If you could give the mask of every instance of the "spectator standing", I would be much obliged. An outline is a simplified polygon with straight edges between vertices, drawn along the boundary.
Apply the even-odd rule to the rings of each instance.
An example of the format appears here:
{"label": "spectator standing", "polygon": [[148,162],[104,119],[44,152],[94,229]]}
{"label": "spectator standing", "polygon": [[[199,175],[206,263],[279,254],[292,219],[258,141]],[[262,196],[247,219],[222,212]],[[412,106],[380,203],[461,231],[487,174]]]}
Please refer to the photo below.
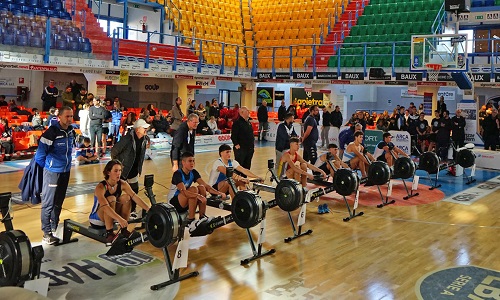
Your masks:
{"label": "spectator standing", "polygon": [[94,99],[93,102],[94,105],[89,109],[89,118],[90,120],[89,125],[89,129],[91,140],[91,147],[95,147],[97,140],[98,147],[104,151],[103,146],[102,138],[103,130],[103,121],[105,120],[107,113],[106,108],[102,107],[99,99]]}
{"label": "spectator standing", "polygon": [[48,86],[44,88],[41,98],[43,102],[42,109],[44,111],[48,111],[52,107],[56,107],[57,97],[59,96],[59,92],[57,88],[56,86],[55,88],[55,82],[54,80],[50,80]]}
{"label": "spectator standing", "polygon": [[428,141],[429,137],[427,133],[429,124],[428,125],[428,121],[425,119],[425,115],[422,111],[419,115],[419,119],[417,120],[416,127],[418,138],[418,142],[420,145],[420,150],[422,153],[425,152],[426,145],[426,141]]}
{"label": "spectator standing", "polygon": [[[144,161],[147,146],[149,142],[149,139],[146,133],[150,125],[142,119],[139,119],[134,122],[132,131],[131,129],[128,134],[123,136],[111,149],[111,158],[119,160],[123,165],[121,177],[122,179],[127,181],[134,192],[137,194],[139,193],[139,177],[142,173],[142,169]],[[131,211],[134,212],[136,208],[136,205],[132,203]],[[139,214],[135,213],[136,217]]]}
{"label": "spectator standing", "polygon": [[80,125],[80,129],[84,137],[90,137],[90,133],[89,128],[90,124],[89,111],[90,108],[89,104],[85,103],[83,106],[82,110],[79,111]]}
{"label": "spectator standing", "polygon": [[72,99],[75,100],[76,100],[78,95],[80,94],[80,90],[83,89],[84,89],[81,84],[77,83],[76,80],[71,80],[69,86],[70,86],[72,90],[71,90],[73,94]]}
{"label": "spectator standing", "polygon": [[444,96],[440,96],[440,99],[438,103],[437,104],[437,109],[439,112],[442,118],[443,115],[443,112],[446,111],[447,111],[447,106],[445,102],[444,101]]}
{"label": "spectator standing", "polygon": [[67,106],[73,108],[74,108],[75,101],[74,99],[74,95],[73,95],[71,86],[68,85],[65,90],[61,95],[63,103],[63,106]]}
{"label": "spectator standing", "polygon": [[119,105],[121,104],[117,101],[114,101],[114,105],[112,110],[111,111],[112,120],[111,121],[111,129],[110,133],[112,136],[113,142],[112,140],[112,145],[114,145],[120,138],[120,134],[121,120],[123,116],[123,113]]}
{"label": "spectator standing", "polygon": [[498,144],[499,138],[500,126],[500,122],[498,116],[498,111],[495,107],[491,109],[491,114],[488,114],[484,119],[483,124],[483,128],[484,150],[490,150],[495,151]]}
{"label": "spectator standing", "polygon": [[172,164],[172,172],[176,171],[183,166],[179,164],[181,161],[181,157],[184,153],[188,152],[194,154],[194,145],[197,127],[199,123],[199,116],[193,112],[192,114],[188,115],[187,121],[182,123],[176,131],[173,138],[172,143],[170,155]]}
{"label": "spectator standing", "polygon": [[326,106],[322,107],[323,112],[322,116],[321,137],[321,143],[322,141],[321,147],[327,149],[327,148],[329,144],[329,136],[328,138],[331,122],[331,114],[328,110]]}
{"label": "spectator standing", "polygon": [[266,141],[265,137],[268,129],[268,116],[267,103],[268,102],[263,99],[261,104],[258,109],[257,116],[259,123],[258,141],[259,140]]}
{"label": "spectator standing", "polygon": [[438,156],[444,161],[446,161],[448,157],[448,150],[450,142],[450,134],[453,126],[452,121],[449,117],[449,111],[443,111],[442,116],[439,121],[439,128],[436,135],[436,147]]}
{"label": "spectator standing", "polygon": [[303,155],[304,160],[311,163],[311,164],[315,164],[317,159],[317,148],[316,144],[319,138],[318,125],[316,118],[319,114],[319,109],[317,105],[312,105],[309,109],[309,116],[305,119],[304,126],[304,134],[302,138],[302,143],[304,148]]}
{"label": "spectator standing", "polygon": [[287,113],[287,110],[284,99],[283,101],[282,99],[281,104],[278,110],[278,120],[282,122],[285,120],[285,117]]}
{"label": "spectator standing", "polygon": [[254,144],[255,140],[252,126],[249,121],[249,111],[247,107],[242,106],[239,111],[240,116],[234,123],[232,127],[231,135],[231,139],[234,145],[235,160],[239,162],[241,166],[249,170],[250,170],[251,166],[251,161],[253,157],[254,151]]}
{"label": "spectator standing", "polygon": [[205,114],[208,120],[209,118],[210,120],[210,102],[207,100],[205,103]]}
{"label": "spectator standing", "polygon": [[461,115],[462,111],[458,108],[454,117],[452,117],[452,123],[453,121],[452,130],[452,139],[456,147],[460,148],[465,146],[465,130],[466,122],[465,118]]}
{"label": "spectator standing", "polygon": [[292,104],[290,104],[289,108],[288,106],[287,112],[293,114],[295,120],[298,116],[297,111],[297,101],[295,100],[293,100]]}
{"label": "spectator standing", "polygon": [[52,235],[56,230],[59,223],[59,219],[66,193],[70,176],[72,149],[74,144],[75,134],[72,124],[73,120],[73,110],[69,107],[61,107],[58,123],[49,127],[42,135],[39,141],[38,149],[35,155],[35,160],[38,165],[43,168],[42,205],[41,217],[42,229],[44,235],[42,241],[47,244],[54,244],[60,240]]}
{"label": "spectator standing", "polygon": [[183,122],[181,121],[184,117],[184,115],[181,108],[182,103],[182,99],[181,97],[177,97],[175,101],[175,103],[171,111],[171,116],[172,120],[171,127],[170,127],[172,132],[171,133],[173,137],[175,133],[175,132]]}
{"label": "spectator standing", "polygon": [[335,106],[335,108],[333,112],[331,114],[331,125],[340,129],[343,123],[343,117],[339,106]]}

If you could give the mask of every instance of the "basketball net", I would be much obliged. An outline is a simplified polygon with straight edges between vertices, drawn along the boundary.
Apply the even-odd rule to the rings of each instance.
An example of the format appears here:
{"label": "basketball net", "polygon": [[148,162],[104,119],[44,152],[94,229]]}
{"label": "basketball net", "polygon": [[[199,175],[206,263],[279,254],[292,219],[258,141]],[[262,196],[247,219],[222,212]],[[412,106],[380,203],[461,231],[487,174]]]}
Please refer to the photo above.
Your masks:
{"label": "basketball net", "polygon": [[438,81],[438,77],[441,70],[442,66],[441,64],[429,63],[431,64],[426,64],[426,66],[428,74],[428,80],[431,81]]}

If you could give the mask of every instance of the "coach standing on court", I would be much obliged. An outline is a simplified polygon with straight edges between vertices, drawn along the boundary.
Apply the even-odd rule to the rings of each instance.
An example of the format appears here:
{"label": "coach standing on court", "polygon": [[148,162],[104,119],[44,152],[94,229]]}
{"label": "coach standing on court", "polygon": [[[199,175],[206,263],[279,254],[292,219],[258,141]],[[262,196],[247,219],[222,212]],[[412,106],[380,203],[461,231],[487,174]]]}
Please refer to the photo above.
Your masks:
{"label": "coach standing on court", "polygon": [[44,234],[42,241],[47,244],[54,244],[60,240],[53,235],[57,228],[69,181],[72,156],[72,150],[75,138],[75,133],[72,125],[73,119],[73,111],[70,107],[64,106],[59,111],[59,122],[48,128],[42,135],[39,141],[38,149],[35,155],[36,163],[43,168],[42,205],[41,216],[42,230]]}
{"label": "coach standing on court", "polygon": [[234,123],[232,127],[231,135],[231,139],[234,145],[234,149],[235,159],[241,166],[249,170],[251,166],[251,161],[253,157],[254,151],[254,140],[255,142],[252,126],[249,121],[249,111],[247,107],[242,106],[239,111],[240,116]]}
{"label": "coach standing on court", "polygon": [[192,113],[188,115],[187,121],[180,124],[173,137],[170,155],[172,164],[172,172],[174,172],[181,168],[179,164],[181,161],[181,155],[186,152],[195,153],[194,148],[195,139],[196,135],[196,130],[199,123],[199,117],[196,113]]}
{"label": "coach standing on court", "polygon": [[259,131],[258,140],[266,141],[265,137],[268,129],[268,118],[267,101],[264,99],[262,99],[262,104],[259,106],[257,114],[258,119],[259,123]]}
{"label": "coach standing on court", "polygon": [[309,114],[305,120],[304,125],[304,134],[302,139],[303,149],[304,147],[303,156],[304,160],[310,162],[311,164],[315,164],[317,157],[317,148],[316,144],[319,138],[318,125],[316,118],[319,114],[319,109],[317,105],[314,105],[309,108]]}

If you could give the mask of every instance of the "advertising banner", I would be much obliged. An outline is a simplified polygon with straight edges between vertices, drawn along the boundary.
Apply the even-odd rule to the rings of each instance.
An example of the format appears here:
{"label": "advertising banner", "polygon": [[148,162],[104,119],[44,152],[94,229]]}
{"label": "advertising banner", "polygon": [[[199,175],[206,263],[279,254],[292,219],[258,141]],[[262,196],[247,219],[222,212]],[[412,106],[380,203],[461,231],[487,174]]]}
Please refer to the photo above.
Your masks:
{"label": "advertising banner", "polygon": [[411,154],[411,138],[410,134],[406,131],[389,131],[393,137],[392,142],[399,148],[409,155]]}
{"label": "advertising banner", "polygon": [[457,103],[457,109],[462,110],[462,116],[464,116],[466,120],[465,133],[465,143],[473,143],[476,145],[484,145],[483,140],[479,137],[477,127],[477,106],[475,102],[468,102],[464,103],[460,102],[462,103]]}
{"label": "advertising banner", "polygon": [[257,90],[257,100],[256,105],[259,106],[262,104],[262,101],[266,101],[269,106],[272,107],[273,101],[274,92],[274,88],[272,87],[258,87]]}
{"label": "advertising banner", "polygon": [[379,130],[365,130],[364,139],[364,145],[368,152],[372,153],[373,155],[375,148],[380,141],[382,141],[383,131]]}
{"label": "advertising banner", "polygon": [[295,99],[300,106],[303,102],[307,106],[316,105],[320,106],[325,105],[329,102],[329,98],[327,95],[325,98],[325,94],[320,92],[306,92],[304,88],[291,88],[291,101],[292,103]]}

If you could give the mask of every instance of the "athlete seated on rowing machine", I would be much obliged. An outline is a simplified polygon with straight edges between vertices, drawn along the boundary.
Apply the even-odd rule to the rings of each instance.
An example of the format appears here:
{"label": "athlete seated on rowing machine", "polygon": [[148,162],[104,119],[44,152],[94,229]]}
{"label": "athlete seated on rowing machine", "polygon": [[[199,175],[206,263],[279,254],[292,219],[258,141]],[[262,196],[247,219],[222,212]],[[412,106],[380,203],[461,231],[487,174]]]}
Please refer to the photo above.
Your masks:
{"label": "athlete seated on rowing machine", "polygon": [[[343,155],[343,160],[352,170],[359,169],[361,172],[363,178],[367,177],[367,173],[368,167],[370,163],[368,159],[371,161],[375,161],[374,157],[369,153],[364,151],[365,149],[362,143],[364,138],[364,134],[361,130],[354,133],[354,142],[351,142],[346,148]],[[365,158],[364,152],[367,156]]]}
{"label": "athlete seated on rowing machine", "polygon": [[226,168],[231,167],[235,170],[247,176],[248,178],[238,175],[233,173],[232,177],[235,183],[239,190],[246,190],[246,184],[250,182],[250,178],[255,178],[260,181],[263,180],[249,170],[241,166],[236,160],[232,160],[231,157],[232,150],[230,146],[226,144],[222,144],[219,148],[219,154],[220,158],[216,160],[213,164],[209,179],[209,185],[215,189],[225,194],[229,193],[233,199],[236,193],[231,189],[228,181],[226,175]]}
{"label": "athlete seated on rowing machine", "polygon": [[279,174],[285,172],[286,178],[294,179],[300,182],[304,188],[307,184],[307,178],[311,179],[315,178],[313,174],[307,172],[308,169],[315,171],[320,173],[322,178],[326,178],[327,176],[325,172],[321,169],[307,162],[300,156],[298,152],[300,145],[299,138],[295,137],[290,137],[290,147],[289,151],[284,152],[280,162]]}
{"label": "athlete seated on rowing machine", "polygon": [[391,141],[393,136],[389,132],[383,133],[383,140],[379,142],[375,148],[374,156],[378,161],[382,161],[387,163],[390,168],[394,165],[394,160],[391,150],[397,157],[401,156],[410,157],[405,152],[396,146]]}
{"label": "athlete seated on rowing machine", "polygon": [[[197,208],[198,208],[200,219],[208,217],[205,215],[207,198],[206,200],[207,191],[213,195],[220,195],[223,197],[227,196],[224,193],[216,190],[204,181],[201,177],[199,173],[195,168],[195,162],[194,153],[186,152],[181,155],[182,167],[175,172],[172,176],[170,191],[167,197],[169,203],[173,205],[179,213],[188,212],[188,224],[195,220],[195,213]],[[197,183],[199,186],[192,186],[193,183]]]}
{"label": "athlete seated on rowing machine", "polygon": [[122,163],[115,159],[108,162],[104,168],[103,172],[104,176],[104,180],[98,183],[95,189],[94,202],[89,218],[91,226],[99,228],[105,226],[107,233],[107,242],[111,244],[118,235],[113,232],[114,219],[118,222],[121,228],[121,233],[128,238],[131,234],[127,229],[129,216],[131,212],[131,200],[145,210],[149,210],[149,205],[137,195],[126,181],[120,179],[123,167]]}
{"label": "athlete seated on rowing machine", "polygon": [[316,163],[315,166],[324,171],[330,174],[333,179],[335,170],[332,169],[330,165],[327,161],[331,161],[335,169],[346,168],[350,168],[347,164],[342,161],[338,155],[338,150],[339,152],[338,146],[335,144],[329,144],[328,147],[329,152],[323,154],[319,156],[319,158]]}

